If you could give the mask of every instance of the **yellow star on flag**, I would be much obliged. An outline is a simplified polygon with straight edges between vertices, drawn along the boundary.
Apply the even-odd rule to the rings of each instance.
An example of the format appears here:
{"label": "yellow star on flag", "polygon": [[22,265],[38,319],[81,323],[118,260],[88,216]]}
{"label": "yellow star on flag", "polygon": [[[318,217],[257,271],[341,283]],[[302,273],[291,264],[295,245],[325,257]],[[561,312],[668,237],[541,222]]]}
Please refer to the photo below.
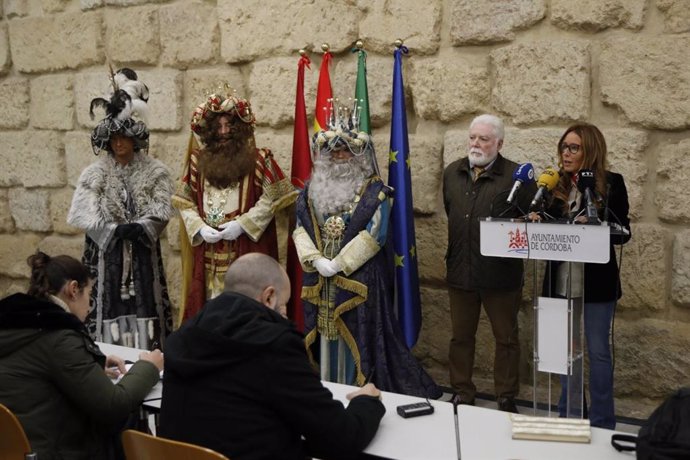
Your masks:
{"label": "yellow star on flag", "polygon": [[399,255],[395,254],[394,257],[395,266],[398,267],[403,267],[404,265],[404,255]]}
{"label": "yellow star on flag", "polygon": [[412,245],[410,249],[410,256],[413,260],[416,256],[416,246]]}
{"label": "yellow star on flag", "polygon": [[406,164],[408,169],[410,169],[411,168],[410,163],[410,159],[408,155],[408,158],[406,160]]}
{"label": "yellow star on flag", "polygon": [[396,162],[397,162],[397,156],[398,152],[396,151],[390,151],[389,156],[389,163]]}

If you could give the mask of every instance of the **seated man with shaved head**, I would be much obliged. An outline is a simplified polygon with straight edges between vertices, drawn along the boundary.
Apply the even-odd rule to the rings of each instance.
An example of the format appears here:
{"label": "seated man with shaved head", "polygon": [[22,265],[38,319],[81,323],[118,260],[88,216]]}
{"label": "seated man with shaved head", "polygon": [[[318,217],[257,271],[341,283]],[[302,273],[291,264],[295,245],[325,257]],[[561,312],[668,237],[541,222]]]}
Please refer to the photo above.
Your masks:
{"label": "seated man with shaved head", "polygon": [[207,302],[203,309],[168,338],[165,355],[166,363],[159,435],[164,437],[208,447],[233,459],[304,459],[307,454],[324,459],[355,459],[374,437],[385,410],[380,400],[380,391],[371,383],[348,395],[350,402],[347,409],[324,388],[307,358],[302,336],[284,316],[286,303],[290,295],[290,282],[283,268],[271,257],[256,252],[239,257],[229,268],[225,278],[225,290],[221,295]]}

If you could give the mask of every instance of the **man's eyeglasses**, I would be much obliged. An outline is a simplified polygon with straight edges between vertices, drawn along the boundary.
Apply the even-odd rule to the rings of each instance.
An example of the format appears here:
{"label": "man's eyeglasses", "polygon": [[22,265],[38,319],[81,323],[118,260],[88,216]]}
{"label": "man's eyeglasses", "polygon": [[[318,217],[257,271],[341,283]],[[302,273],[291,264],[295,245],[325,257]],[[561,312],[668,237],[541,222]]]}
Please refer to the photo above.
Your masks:
{"label": "man's eyeglasses", "polygon": [[581,146],[577,144],[566,144],[564,143],[560,145],[560,152],[563,153],[566,149],[571,154],[577,154],[579,151]]}

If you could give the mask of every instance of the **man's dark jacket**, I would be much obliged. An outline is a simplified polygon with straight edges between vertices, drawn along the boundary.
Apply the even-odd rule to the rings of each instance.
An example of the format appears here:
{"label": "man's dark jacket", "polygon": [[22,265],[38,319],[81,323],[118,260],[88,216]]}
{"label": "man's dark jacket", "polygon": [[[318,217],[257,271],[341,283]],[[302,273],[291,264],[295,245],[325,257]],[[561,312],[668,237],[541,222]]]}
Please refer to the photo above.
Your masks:
{"label": "man's dark jacket", "polygon": [[160,436],[205,446],[236,460],[249,459],[303,459],[306,453],[324,459],[354,458],[369,444],[386,409],[377,398],[362,396],[353,399],[346,410],[321,383],[308,361],[302,337],[287,320],[254,300],[236,293],[225,293],[211,301],[194,317],[169,337],[166,344],[164,386],[161,413]]}
{"label": "man's dark jacket", "polygon": [[480,252],[480,219],[492,216],[517,217],[526,213],[531,199],[536,191],[535,184],[526,184],[519,190],[516,201],[518,206],[509,210],[506,200],[513,183],[512,175],[518,165],[499,154],[489,169],[473,181],[471,168],[466,157],[451,163],[444,172],[443,187],[444,204],[448,219],[448,247],[446,258],[448,286],[466,290],[492,289],[503,290],[515,290],[521,288],[523,281],[523,261],[519,259],[482,256]]}

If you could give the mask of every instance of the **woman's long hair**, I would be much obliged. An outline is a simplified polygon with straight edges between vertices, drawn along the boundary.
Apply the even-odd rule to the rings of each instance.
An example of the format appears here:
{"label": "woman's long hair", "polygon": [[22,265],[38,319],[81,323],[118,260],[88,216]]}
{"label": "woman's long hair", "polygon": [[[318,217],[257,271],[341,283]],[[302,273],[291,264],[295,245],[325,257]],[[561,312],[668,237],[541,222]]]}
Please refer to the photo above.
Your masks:
{"label": "woman's long hair", "polygon": [[569,133],[573,132],[579,136],[581,140],[581,144],[580,148],[583,153],[583,158],[581,169],[588,169],[594,172],[596,183],[596,192],[603,198],[606,194],[607,145],[604,137],[600,130],[594,125],[587,123],[579,123],[569,126],[559,140],[557,146],[557,150],[558,164],[561,169],[561,177],[553,193],[555,197],[561,199],[565,204],[565,211],[568,211],[568,201],[571,188],[573,185],[572,177],[562,171],[563,164],[561,146],[565,138]]}
{"label": "woman's long hair", "polygon": [[70,256],[62,255],[51,257],[41,251],[37,251],[36,253],[28,257],[27,262],[31,269],[30,285],[28,291],[29,295],[40,298],[47,298],[51,295],[57,294],[67,282],[73,280],[77,281],[79,288],[82,289],[86,287],[91,277],[89,271],[81,262]]}

